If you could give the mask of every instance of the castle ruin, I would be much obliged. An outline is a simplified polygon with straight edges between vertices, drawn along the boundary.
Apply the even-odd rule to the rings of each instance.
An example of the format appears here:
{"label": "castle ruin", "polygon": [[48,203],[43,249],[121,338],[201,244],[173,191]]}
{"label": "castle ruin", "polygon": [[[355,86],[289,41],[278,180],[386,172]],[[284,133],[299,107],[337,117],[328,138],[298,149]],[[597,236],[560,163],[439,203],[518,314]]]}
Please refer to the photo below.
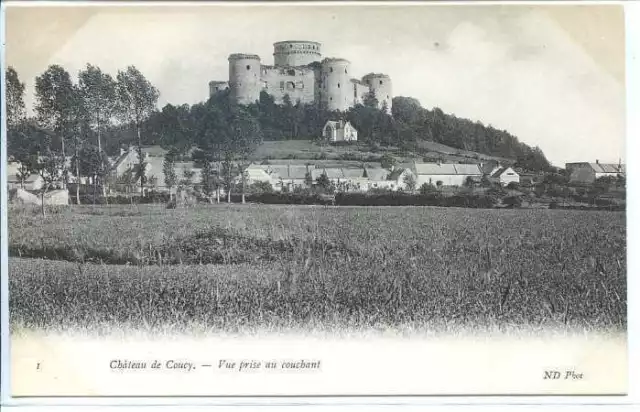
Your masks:
{"label": "castle ruin", "polygon": [[340,58],[322,58],[320,43],[309,41],[289,41],[274,42],[274,65],[262,65],[259,55],[237,53],[229,55],[229,81],[210,81],[209,86],[210,95],[229,88],[231,99],[240,104],[250,104],[258,101],[262,90],[273,96],[276,103],[282,104],[285,95],[289,95],[293,104],[299,101],[304,104],[316,103],[331,111],[337,110],[344,111],[357,104],[362,104],[367,94],[372,91],[377,100],[379,109],[385,105],[390,113],[392,104],[392,85],[389,75],[370,73],[359,79],[352,78],[350,74],[350,61]]}

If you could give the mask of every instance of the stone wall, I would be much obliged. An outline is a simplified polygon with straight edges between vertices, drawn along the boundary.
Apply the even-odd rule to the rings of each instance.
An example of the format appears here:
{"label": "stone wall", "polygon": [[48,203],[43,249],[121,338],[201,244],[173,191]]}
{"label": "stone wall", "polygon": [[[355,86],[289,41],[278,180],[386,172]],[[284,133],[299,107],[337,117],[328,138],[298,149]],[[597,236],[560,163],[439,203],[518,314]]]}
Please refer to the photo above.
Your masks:
{"label": "stone wall", "polygon": [[316,82],[314,70],[310,68],[301,68],[283,67],[263,66],[261,76],[263,90],[273,96],[276,103],[281,104],[285,95],[288,94],[294,106],[298,100],[305,104],[314,102],[315,96],[315,86]]}

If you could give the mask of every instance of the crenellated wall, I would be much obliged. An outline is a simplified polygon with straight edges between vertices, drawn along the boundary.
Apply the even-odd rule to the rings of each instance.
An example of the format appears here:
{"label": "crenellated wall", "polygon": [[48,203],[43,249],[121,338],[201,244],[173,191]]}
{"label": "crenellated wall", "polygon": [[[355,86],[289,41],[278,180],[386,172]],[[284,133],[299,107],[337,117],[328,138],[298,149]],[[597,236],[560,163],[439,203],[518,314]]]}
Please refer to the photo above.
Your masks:
{"label": "crenellated wall", "polygon": [[306,41],[291,40],[274,43],[274,65],[278,67],[285,66],[305,66],[315,61],[319,61],[321,58],[321,44],[316,42]]}

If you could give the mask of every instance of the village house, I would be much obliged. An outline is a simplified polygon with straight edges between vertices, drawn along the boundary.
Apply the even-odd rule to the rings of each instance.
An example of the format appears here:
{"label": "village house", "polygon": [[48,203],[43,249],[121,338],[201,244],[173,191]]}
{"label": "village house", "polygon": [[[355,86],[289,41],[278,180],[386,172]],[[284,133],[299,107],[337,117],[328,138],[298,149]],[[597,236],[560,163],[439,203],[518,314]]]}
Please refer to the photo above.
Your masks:
{"label": "village house", "polygon": [[600,163],[597,159],[595,163],[584,162],[568,163],[564,166],[569,175],[569,181],[572,183],[578,183],[589,184],[602,177],[608,177],[617,178],[626,176],[626,166],[619,161],[617,164]]}
{"label": "village house", "polygon": [[477,179],[483,176],[482,171],[479,164],[456,164],[434,163],[421,163],[413,162],[408,170],[415,176],[416,182],[416,188],[420,188],[423,184],[431,184],[437,186],[463,186],[468,178]]}
{"label": "village house", "polygon": [[331,142],[357,141],[357,130],[352,126],[350,122],[341,120],[339,121],[334,121],[328,120],[323,129],[323,137],[327,140]]}
{"label": "village house", "polygon": [[370,190],[373,188],[388,188],[392,190],[397,190],[396,182],[388,179],[391,173],[387,170],[382,168],[365,168],[365,173],[368,180],[366,190]]}
{"label": "village house", "polygon": [[44,181],[40,175],[36,173],[33,173],[28,176],[22,182],[19,174],[21,165],[19,161],[7,162],[7,169],[6,167],[8,189],[16,189],[20,188],[29,191],[36,191],[41,189],[44,185]]}
{"label": "village house", "polygon": [[502,186],[506,186],[510,183],[520,183],[520,176],[513,168],[506,166],[508,167],[498,167],[493,170],[488,176],[489,180]]}

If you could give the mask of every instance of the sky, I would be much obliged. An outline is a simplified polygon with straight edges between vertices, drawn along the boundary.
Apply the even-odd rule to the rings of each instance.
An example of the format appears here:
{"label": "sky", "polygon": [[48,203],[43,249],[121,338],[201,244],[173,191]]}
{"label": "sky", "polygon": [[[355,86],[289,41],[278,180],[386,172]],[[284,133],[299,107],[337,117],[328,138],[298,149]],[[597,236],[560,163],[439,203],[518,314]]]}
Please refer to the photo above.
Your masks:
{"label": "sky", "polygon": [[322,42],[322,57],[342,57],[351,61],[351,73],[358,77],[373,72],[391,75],[394,96],[416,97],[425,108],[439,107],[446,112],[509,131],[527,144],[540,147],[552,163],[558,166],[574,161],[625,162],[625,76],[624,15],[621,5],[559,6],[498,5],[486,6],[452,5],[270,5],[236,5],[227,3],[193,6],[123,6],[26,7],[6,6],[6,59],[27,85],[25,98],[29,113],[33,110],[35,78],[51,64],[61,64],[75,77],[88,62],[115,76],[118,70],[134,64],[160,91],[159,105],[193,103],[207,100],[209,80],[228,80],[228,55],[236,52],[260,54],[263,64],[273,64],[273,42],[292,39]]}

